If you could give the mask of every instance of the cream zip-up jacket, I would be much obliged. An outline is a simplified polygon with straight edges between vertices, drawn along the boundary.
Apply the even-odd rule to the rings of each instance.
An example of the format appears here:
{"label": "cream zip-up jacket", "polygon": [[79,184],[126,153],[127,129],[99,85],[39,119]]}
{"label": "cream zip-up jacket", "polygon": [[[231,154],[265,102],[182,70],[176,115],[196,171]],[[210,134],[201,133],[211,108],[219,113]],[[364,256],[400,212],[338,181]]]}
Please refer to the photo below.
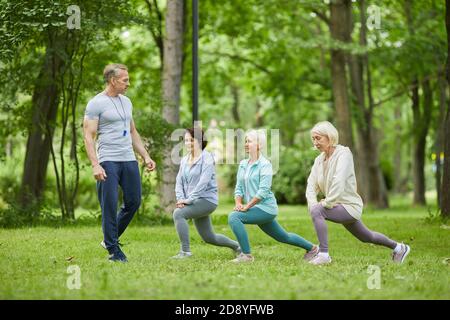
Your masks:
{"label": "cream zip-up jacket", "polygon": [[358,220],[361,219],[363,204],[362,199],[357,192],[357,186],[353,160],[353,156],[349,148],[341,145],[337,145],[335,150],[329,159],[325,161],[325,155],[323,152],[316,158],[307,182],[306,196],[309,208],[318,203],[317,196],[320,191],[325,197],[322,201],[322,205],[326,208],[330,209],[339,204],[343,206],[351,216]]}

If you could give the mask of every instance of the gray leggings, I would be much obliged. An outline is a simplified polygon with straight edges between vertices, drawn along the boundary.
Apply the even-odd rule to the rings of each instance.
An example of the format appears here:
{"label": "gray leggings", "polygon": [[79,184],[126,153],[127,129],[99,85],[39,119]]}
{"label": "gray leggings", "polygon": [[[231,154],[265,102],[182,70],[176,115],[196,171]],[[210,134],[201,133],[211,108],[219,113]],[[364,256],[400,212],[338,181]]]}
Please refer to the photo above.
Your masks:
{"label": "gray leggings", "polygon": [[219,246],[229,247],[235,250],[239,248],[238,242],[234,241],[223,235],[214,233],[213,227],[211,221],[210,215],[216,208],[218,206],[204,199],[196,199],[193,203],[182,208],[175,209],[173,213],[173,217],[175,225],[181,244],[181,250],[185,252],[190,252],[189,231],[189,227],[186,219],[193,219],[196,229],[203,240],[207,243]]}
{"label": "gray leggings", "polygon": [[314,205],[310,211],[319,241],[319,252],[328,252],[328,232],[325,220],[329,220],[333,222],[343,224],[346,229],[358,239],[363,242],[371,243],[388,247],[392,249],[396,247],[397,243],[380,233],[369,230],[361,221],[356,219],[350,215],[342,205],[338,205],[331,209],[324,208],[321,204]]}

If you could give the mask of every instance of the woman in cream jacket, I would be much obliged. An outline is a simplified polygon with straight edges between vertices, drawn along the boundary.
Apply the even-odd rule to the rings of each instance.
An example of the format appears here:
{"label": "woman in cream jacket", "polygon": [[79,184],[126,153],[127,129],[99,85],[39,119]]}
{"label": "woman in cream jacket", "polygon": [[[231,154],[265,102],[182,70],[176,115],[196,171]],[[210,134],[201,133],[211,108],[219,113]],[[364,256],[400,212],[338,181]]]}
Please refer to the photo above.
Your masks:
{"label": "woman in cream jacket", "polygon": [[[311,137],[315,148],[321,151],[320,155],[316,158],[307,182],[306,196],[308,203],[308,208],[312,218],[319,242],[319,253],[310,259],[311,264],[318,265],[330,263],[331,259],[328,252],[328,234],[326,220],[341,224],[360,241],[384,246],[393,249],[392,258],[394,262],[402,263],[411,250],[409,246],[392,240],[380,233],[369,230],[361,221],[363,202],[357,191],[356,180],[352,153],[349,148],[338,144],[338,133],[336,129],[330,122],[324,121],[315,125],[311,131]],[[317,197],[320,193],[325,197],[319,201]]]}

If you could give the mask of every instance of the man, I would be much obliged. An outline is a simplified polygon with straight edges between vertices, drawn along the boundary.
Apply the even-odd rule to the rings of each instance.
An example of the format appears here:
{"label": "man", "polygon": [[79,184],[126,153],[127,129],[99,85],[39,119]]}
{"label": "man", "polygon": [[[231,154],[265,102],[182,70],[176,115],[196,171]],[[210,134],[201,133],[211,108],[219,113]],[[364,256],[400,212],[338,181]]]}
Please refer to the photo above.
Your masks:
{"label": "man", "polygon": [[[147,170],[153,171],[156,165],[146,150],[132,118],[132,104],[129,98],[123,95],[130,85],[127,67],[121,64],[110,64],[105,67],[103,74],[106,88],[89,101],[86,108],[83,126],[84,130],[84,140],[87,153],[92,166],[93,175],[97,182],[97,191],[102,213],[102,227],[104,239],[101,244],[110,253],[109,260],[127,262],[127,258],[119,246],[119,238],[129,224],[140,205],[141,199],[141,183],[138,164],[134,153],[133,148],[142,156]],[[118,196],[118,189],[119,185],[123,192],[123,204],[117,214]],[[95,149],[95,139],[97,135],[97,153]]]}

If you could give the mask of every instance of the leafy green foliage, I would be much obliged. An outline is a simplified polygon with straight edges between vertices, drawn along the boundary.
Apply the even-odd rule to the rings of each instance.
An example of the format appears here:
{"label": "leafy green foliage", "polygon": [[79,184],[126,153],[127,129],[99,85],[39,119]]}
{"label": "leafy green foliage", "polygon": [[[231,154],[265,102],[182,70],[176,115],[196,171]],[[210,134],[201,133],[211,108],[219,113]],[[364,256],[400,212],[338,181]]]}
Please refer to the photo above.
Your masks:
{"label": "leafy green foliage", "polygon": [[283,147],[280,154],[280,167],[273,179],[272,189],[279,204],[306,204],[306,200],[305,195],[308,177],[315,158],[318,154],[317,151],[310,149],[302,150],[295,146],[287,148]]}
{"label": "leafy green foliage", "polygon": [[[206,129],[215,123],[220,129],[261,127],[280,130],[282,153],[279,172],[274,177],[274,191],[280,203],[302,203],[310,161],[313,157],[309,144],[302,145],[310,129],[317,121],[335,119],[330,71],[330,48],[340,48],[350,53],[368,52],[372,78],[372,89],[375,106],[373,124],[379,130],[380,163],[390,188],[401,182],[407,192],[412,186],[410,171],[413,126],[409,95],[411,76],[430,77],[434,100],[433,118],[438,121],[437,103],[438,99],[436,74],[445,61],[446,38],[444,22],[444,4],[439,1],[412,2],[413,34],[408,31],[403,3],[387,0],[380,2],[366,1],[367,5],[377,5],[381,10],[381,28],[368,31],[368,47],[359,46],[359,9],[357,1],[353,3],[354,30],[351,44],[337,43],[331,39],[328,27],[317,12],[329,17],[329,6],[325,1],[259,0],[221,2],[206,0],[200,2],[200,117]],[[1,170],[1,204],[20,195],[20,177],[26,137],[31,126],[33,90],[52,33],[58,41],[57,51],[64,59],[69,60],[68,52],[78,44],[80,49],[73,57],[70,69],[77,79],[81,79],[76,108],[77,146],[80,163],[79,189],[75,201],[78,210],[99,210],[83,144],[81,126],[87,101],[103,89],[102,70],[107,63],[120,62],[129,66],[131,86],[127,94],[133,102],[135,118],[139,132],[146,139],[152,157],[161,165],[160,151],[172,129],[166,126],[159,115],[161,111],[161,63],[158,48],[152,34],[160,26],[157,14],[150,15],[146,2],[137,0],[119,1],[77,1],[81,11],[81,30],[68,30],[66,26],[68,0],[0,1],[0,124],[0,158],[8,167],[14,162],[15,170]],[[190,5],[188,1],[186,14],[180,118],[184,128],[191,123],[191,44]],[[143,176],[144,202],[141,214],[151,213],[158,204],[159,173]],[[217,171],[222,196],[232,202],[236,165],[219,165]],[[53,170],[48,170],[45,200],[47,206],[54,209],[60,205],[55,197],[56,181]],[[162,33],[164,37],[165,1],[157,1],[162,17]],[[433,152],[434,126],[428,137],[427,154]],[[61,135],[61,118],[59,114],[55,137],[55,149]],[[426,174],[428,183],[433,177],[428,163]],[[400,167],[395,167],[394,160],[399,155]],[[11,145],[13,154],[21,154],[22,158],[9,155]],[[80,56],[86,52],[82,69]],[[353,117],[363,116],[353,109]],[[67,163],[71,163],[70,155],[66,152]],[[66,150],[71,149],[67,140]]]}

